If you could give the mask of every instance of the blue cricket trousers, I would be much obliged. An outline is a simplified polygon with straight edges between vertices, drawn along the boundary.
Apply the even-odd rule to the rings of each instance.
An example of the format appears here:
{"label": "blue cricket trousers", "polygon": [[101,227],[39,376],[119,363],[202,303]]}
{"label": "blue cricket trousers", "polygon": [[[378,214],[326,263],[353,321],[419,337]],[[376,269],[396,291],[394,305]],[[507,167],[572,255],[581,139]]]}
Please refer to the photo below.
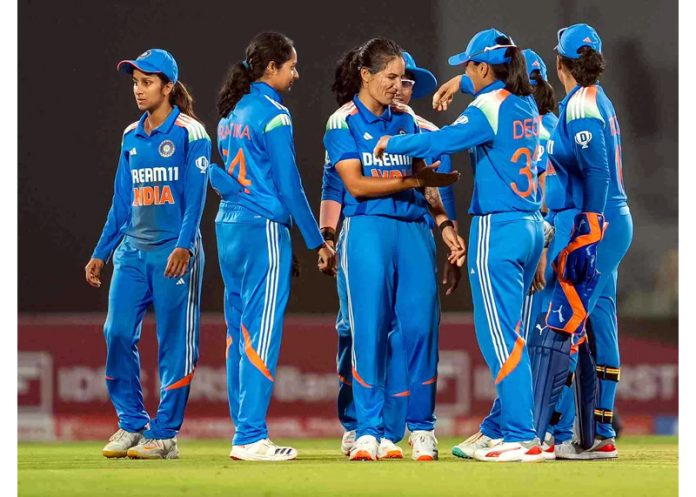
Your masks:
{"label": "blue cricket trousers", "polygon": [[267,219],[233,203],[221,201],[216,221],[216,229],[219,263],[225,287],[224,306],[227,329],[227,343],[226,356],[228,399],[231,418],[235,426],[234,445],[246,445],[268,437],[266,417],[272,393],[282,336],[284,316],[290,292],[292,249],[289,227]]}
{"label": "blue cricket trousers", "polygon": [[495,381],[497,396],[491,412],[481,425],[481,432],[492,438],[502,438],[507,442],[532,440],[536,437],[533,422],[533,394],[531,368],[522,328],[522,312],[524,299],[533,278],[543,246],[543,234],[542,219],[540,213],[506,212],[473,217],[470,231],[468,269],[474,307],[474,319],[477,338],[482,353]]}
{"label": "blue cricket trousers", "polygon": [[437,375],[439,311],[435,262],[435,246],[432,233],[424,221],[411,222],[380,216],[363,215],[350,217],[343,222],[339,255],[345,280],[348,321],[352,334],[351,360],[352,364],[352,387],[357,423],[357,436],[372,435],[379,439],[385,432],[383,414],[387,389],[388,341],[395,322],[402,339],[408,371],[408,390],[398,393],[408,398],[406,421],[410,430],[433,430],[435,421],[434,411]]}
{"label": "blue cricket trousers", "polygon": [[[107,344],[106,383],[109,394],[119,419],[119,427],[130,432],[143,431],[146,438],[163,439],[175,437],[182,424],[192,379],[199,355],[200,299],[204,261],[204,254],[199,233],[194,254],[190,260],[187,272],[180,278],[168,278],[164,276],[167,260],[176,244],[170,243],[151,250],[142,250],[135,247],[127,235],[115,251],[113,259],[114,269],[110,288],[108,312],[103,332]],[[152,303],[156,317],[156,329],[158,344],[158,364],[160,384],[160,403],[155,417],[151,419],[145,409],[140,378],[140,361],[137,345],[140,339],[143,316]]]}

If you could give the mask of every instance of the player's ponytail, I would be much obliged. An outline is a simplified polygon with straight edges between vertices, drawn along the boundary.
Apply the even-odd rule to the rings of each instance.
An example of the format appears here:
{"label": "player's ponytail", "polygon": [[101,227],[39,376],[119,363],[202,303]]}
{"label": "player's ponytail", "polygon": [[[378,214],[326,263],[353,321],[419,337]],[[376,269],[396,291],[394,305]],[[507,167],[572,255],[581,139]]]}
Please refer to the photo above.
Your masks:
{"label": "player's ponytail", "polygon": [[[518,46],[511,46],[506,49],[505,56],[511,59],[508,63],[490,65],[497,79],[504,81],[506,89],[512,93],[519,96],[524,96],[531,95],[533,91],[529,81],[525,60],[522,52]],[[503,45],[513,45],[512,41],[507,37],[501,36],[496,39],[496,43]]]}
{"label": "player's ponytail", "polygon": [[578,51],[580,56],[576,59],[560,56],[562,65],[568,70],[579,85],[585,87],[595,84],[606,68],[605,60],[602,54],[587,46],[583,46]]}
{"label": "player's ponytail", "polygon": [[555,93],[553,88],[548,81],[544,80],[539,70],[533,70],[529,78],[536,84],[533,87],[533,95],[540,115],[544,115],[554,110],[556,106],[556,102]]}
{"label": "player's ponytail", "polygon": [[335,73],[335,79],[331,88],[339,105],[343,105],[349,101],[360,91],[362,84],[360,73],[361,68],[366,68],[372,74],[382,71],[394,57],[401,57],[402,50],[396,42],[385,38],[373,38],[361,46],[353,49],[342,56],[338,63]]}
{"label": "player's ponytail", "polygon": [[197,120],[199,119],[195,114],[193,107],[194,99],[185,86],[181,81],[177,81],[172,90],[169,96],[170,104],[178,106],[181,112]]}
{"label": "player's ponytail", "polygon": [[251,83],[261,78],[264,74],[269,63],[274,60],[279,67],[291,58],[294,47],[294,42],[286,36],[277,32],[263,32],[256,35],[251,41],[246,49],[244,60],[233,65],[230,69],[226,79],[218,95],[217,108],[220,117],[225,117],[232,111],[241,98],[251,90]]}

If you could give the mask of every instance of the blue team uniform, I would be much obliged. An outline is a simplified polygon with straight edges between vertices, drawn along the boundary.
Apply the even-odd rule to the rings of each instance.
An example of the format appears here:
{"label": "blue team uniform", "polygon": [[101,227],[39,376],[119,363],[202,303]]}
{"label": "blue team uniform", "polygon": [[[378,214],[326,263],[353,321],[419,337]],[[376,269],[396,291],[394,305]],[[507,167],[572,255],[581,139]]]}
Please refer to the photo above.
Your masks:
{"label": "blue team uniform", "polygon": [[499,418],[488,418],[488,426],[482,426],[482,431],[492,438],[502,438],[507,442],[531,440],[535,438],[532,415],[533,399],[530,363],[520,329],[524,296],[530,285],[543,246],[542,220],[538,211],[537,182],[533,158],[538,145],[540,118],[532,97],[518,97],[505,90],[503,81],[496,81],[477,93],[475,99],[453,124],[429,134],[394,136],[389,140],[386,151],[395,154],[406,154],[429,157],[469,150],[474,170],[474,190],[469,212],[474,218],[471,225],[468,261],[468,269],[474,303],[474,319],[479,345],[494,378],[501,406]]}
{"label": "blue team uniform", "polygon": [[[388,359],[384,412],[384,438],[396,443],[403,437],[408,403],[408,397],[399,394],[408,390],[408,370],[401,335],[398,329],[398,322],[394,322],[388,337]],[[337,368],[339,379],[338,408],[339,420],[346,431],[356,430],[357,424],[352,389],[352,368],[351,359],[352,339],[348,316],[345,314],[348,308],[344,273],[339,265],[337,276],[337,289],[339,300],[339,309],[336,322],[338,337]],[[339,175],[335,168],[325,168],[323,175],[322,190],[322,201],[329,200],[343,204],[345,188]],[[449,218],[455,221],[456,215],[452,185],[439,189],[443,204]],[[421,132],[429,132],[438,129],[435,125],[417,115],[417,122]],[[443,173],[452,171],[450,155],[440,156],[441,164],[437,171]],[[426,217],[430,226],[435,226],[429,213]]]}
{"label": "blue team uniform", "polygon": [[224,168],[214,167],[211,171],[211,184],[222,196],[216,221],[216,229],[220,267],[225,285],[225,316],[227,324],[227,354],[228,394],[230,413],[235,426],[234,445],[246,445],[268,437],[266,415],[271,396],[280,347],[284,315],[290,291],[292,246],[289,229],[295,221],[309,249],[317,249],[324,243],[305,196],[295,161],[291,115],[277,92],[265,83],[255,82],[230,113],[220,120],[218,127],[218,146],[225,163]]}
{"label": "blue team uniform", "polygon": [[[135,433],[150,425],[144,434],[146,438],[163,439],[174,437],[181,426],[198,355],[200,298],[204,261],[199,225],[204,205],[211,148],[211,142],[203,126],[175,106],[163,123],[148,135],[143,128],[147,114],[124,130],[112,204],[100,239],[92,256],[105,261],[113,254],[114,271],[109,294],[109,308],[104,330],[107,346],[106,385],[118,415],[120,428]],[[156,416],[150,420],[143,403],[137,345],[145,312],[152,303],[156,315],[159,350],[160,402]],[[192,254],[186,274],[178,279],[164,277],[168,257],[174,248],[185,248]]]}
{"label": "blue team uniform", "polygon": [[[411,190],[376,198],[356,199],[345,190],[343,201],[343,213],[345,217],[338,244],[338,255],[346,291],[343,314],[347,316],[352,334],[351,352],[352,386],[357,423],[357,437],[371,435],[379,439],[385,435],[383,412],[386,395],[409,398],[406,421],[410,430],[433,430],[435,421],[434,408],[436,387],[439,314],[435,261],[435,246],[432,233],[424,219],[428,211],[426,200],[419,191]],[[387,154],[380,160],[372,152],[381,135],[419,132],[414,114],[389,107],[378,117],[369,111],[357,97],[340,108],[328,120],[324,143],[328,155],[327,168],[332,170],[343,160],[355,159],[360,160],[364,177],[398,177],[412,174],[412,155]],[[402,392],[389,392],[387,385],[387,347],[390,333],[400,333],[408,369],[409,387]]]}
{"label": "blue team uniform", "polygon": [[[608,438],[616,436],[611,424],[620,366],[616,309],[616,291],[618,268],[631,243],[633,227],[623,182],[620,128],[614,107],[601,86],[597,85],[573,88],[560,104],[559,122],[548,144],[550,163],[546,178],[547,202],[556,231],[555,238],[549,249],[549,261],[554,260],[570,239],[575,216],[582,211],[603,213],[608,226],[597,250],[597,269],[600,274],[597,285],[588,302],[587,311],[593,332],[592,336],[599,379],[599,392],[596,412],[596,434]],[[570,439],[572,435],[573,407],[572,392],[567,388],[556,409],[561,413],[561,421],[554,432],[558,441]],[[588,182],[594,182],[599,188],[586,188]],[[550,294],[542,305],[548,309]]]}

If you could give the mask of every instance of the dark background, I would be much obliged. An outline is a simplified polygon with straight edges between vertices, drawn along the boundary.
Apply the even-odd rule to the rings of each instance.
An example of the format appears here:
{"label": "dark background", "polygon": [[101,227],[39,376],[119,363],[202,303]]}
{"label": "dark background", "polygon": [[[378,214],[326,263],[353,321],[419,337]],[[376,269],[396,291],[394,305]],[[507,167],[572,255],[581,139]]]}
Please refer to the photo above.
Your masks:
{"label": "dark background", "polygon": [[[322,138],[326,120],[336,107],[330,88],[335,62],[344,51],[374,36],[391,37],[414,56],[419,65],[430,68],[442,83],[457,72],[446,64],[447,56],[463,50],[474,32],[494,26],[511,35],[519,46],[534,48],[549,65],[549,78],[562,99],[562,90],[555,75],[553,50],[557,28],[578,22],[591,23],[602,36],[608,69],[601,81],[616,108],[622,128],[624,175],[635,226],[634,243],[622,266],[619,307],[624,315],[643,317],[677,316],[677,3],[644,1],[534,1],[520,2],[466,1],[357,1],[350,3],[190,1],[53,2],[24,0],[19,5],[19,312],[63,312],[106,311],[108,284],[96,291],[85,283],[83,269],[100,234],[111,200],[115,170],[122,129],[139,117],[128,78],[116,72],[115,65],[120,59],[133,58],[150,47],[169,49],[178,61],[181,79],[196,98],[195,110],[213,137],[217,121],[214,102],[229,65],[242,59],[249,39],[258,32],[271,29],[284,32],[296,42],[301,77],[285,100],[294,117],[298,163],[309,200],[318,218],[323,158]],[[289,312],[336,312],[337,302],[333,281],[315,271],[315,255],[306,250],[298,232],[294,232],[295,248],[304,269],[300,280],[294,282]],[[201,225],[207,258],[202,310],[221,310],[223,289],[217,261],[213,223],[219,199],[211,189]],[[463,174],[455,189],[462,234],[468,231],[467,209],[472,183],[467,157],[458,153],[453,163]],[[416,112],[440,125],[451,122],[470,100],[460,94],[451,111],[437,115],[429,108],[429,98],[411,103]],[[459,311],[472,309],[466,273],[457,295],[442,300],[444,310]]]}

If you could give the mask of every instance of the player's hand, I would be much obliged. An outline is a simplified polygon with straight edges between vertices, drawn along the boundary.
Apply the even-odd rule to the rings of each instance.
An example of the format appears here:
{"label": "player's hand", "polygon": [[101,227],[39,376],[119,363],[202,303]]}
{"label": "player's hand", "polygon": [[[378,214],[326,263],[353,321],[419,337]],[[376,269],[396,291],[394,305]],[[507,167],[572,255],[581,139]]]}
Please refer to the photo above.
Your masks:
{"label": "player's hand", "polygon": [[[318,267],[322,273],[326,274],[330,276],[336,276],[336,270],[335,263],[332,269],[328,268],[323,262],[322,256],[320,251],[319,256],[318,263]],[[335,251],[335,244],[333,240],[325,240],[325,245],[330,249]]]}
{"label": "player's hand", "polygon": [[540,292],[545,288],[546,284],[545,273],[547,265],[547,249],[543,249],[534,277],[533,281],[531,286],[530,293]]}
{"label": "player's hand", "polygon": [[460,266],[447,261],[444,267],[442,284],[447,287],[446,290],[445,295],[451,295],[457,288],[461,279],[461,273]]}
{"label": "player's hand", "polygon": [[466,255],[466,248],[464,239],[450,226],[446,226],[442,231],[442,238],[444,242],[450,250],[447,258],[448,262],[462,268],[464,264]]}
{"label": "player's hand", "polygon": [[101,285],[101,272],[105,264],[103,260],[95,258],[91,258],[88,263],[85,267],[85,277],[88,284],[98,289]]}
{"label": "player's hand", "polygon": [[373,151],[373,153],[377,158],[381,158],[386,150],[388,142],[391,137],[392,136],[386,135],[380,138],[378,142]]}
{"label": "player's hand", "polygon": [[295,278],[299,278],[301,273],[299,260],[295,254],[294,252],[292,255],[291,272],[291,276]]}
{"label": "player's hand", "polygon": [[183,276],[186,272],[191,255],[187,249],[176,247],[171,253],[168,258],[164,274],[167,278],[177,278]]}
{"label": "player's hand", "polygon": [[460,89],[461,79],[461,75],[458,75],[443,84],[433,95],[432,102],[433,109],[440,111],[445,111],[448,109],[448,105],[452,102],[454,95],[458,93]]}
{"label": "player's hand", "polygon": [[325,242],[318,250],[319,258],[318,263],[318,267],[321,272],[328,275],[332,276],[336,275],[336,251]]}
{"label": "player's hand", "polygon": [[448,173],[437,173],[436,170],[440,165],[440,161],[437,161],[432,164],[424,167],[414,176],[419,181],[419,187],[445,187],[457,182],[461,174],[457,171],[453,171]]}

